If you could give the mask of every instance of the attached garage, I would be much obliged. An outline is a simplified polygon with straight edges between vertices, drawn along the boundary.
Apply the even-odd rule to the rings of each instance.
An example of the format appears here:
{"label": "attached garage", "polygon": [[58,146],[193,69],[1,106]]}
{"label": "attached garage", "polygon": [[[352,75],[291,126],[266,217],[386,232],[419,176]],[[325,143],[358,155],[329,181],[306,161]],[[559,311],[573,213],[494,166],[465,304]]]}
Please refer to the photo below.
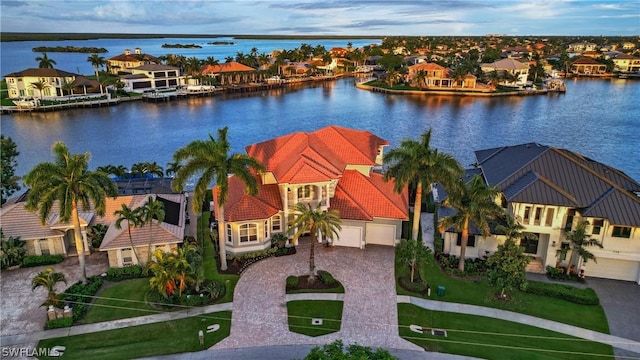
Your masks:
{"label": "attached garage", "polygon": [[381,224],[371,223],[366,223],[366,237],[365,242],[367,245],[370,244],[394,246],[395,242],[396,234],[396,225]]}
{"label": "attached garage", "polygon": [[341,230],[339,233],[339,238],[334,240],[333,244],[337,246],[355,247],[360,248],[362,247],[362,228],[355,226],[347,226],[343,225]]}
{"label": "attached garage", "polygon": [[640,262],[636,261],[602,258],[597,258],[597,263],[591,261],[584,267],[586,277],[597,277],[630,281],[638,282],[640,274]]}

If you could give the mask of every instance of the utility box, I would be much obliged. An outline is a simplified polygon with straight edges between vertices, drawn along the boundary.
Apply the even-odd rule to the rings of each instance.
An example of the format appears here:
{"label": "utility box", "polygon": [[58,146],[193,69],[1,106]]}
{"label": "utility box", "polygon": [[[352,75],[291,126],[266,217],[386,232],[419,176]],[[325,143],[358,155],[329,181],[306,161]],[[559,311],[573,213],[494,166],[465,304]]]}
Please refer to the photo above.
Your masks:
{"label": "utility box", "polygon": [[443,286],[438,286],[437,289],[437,296],[443,297],[444,295],[445,297],[445,292],[446,288]]}

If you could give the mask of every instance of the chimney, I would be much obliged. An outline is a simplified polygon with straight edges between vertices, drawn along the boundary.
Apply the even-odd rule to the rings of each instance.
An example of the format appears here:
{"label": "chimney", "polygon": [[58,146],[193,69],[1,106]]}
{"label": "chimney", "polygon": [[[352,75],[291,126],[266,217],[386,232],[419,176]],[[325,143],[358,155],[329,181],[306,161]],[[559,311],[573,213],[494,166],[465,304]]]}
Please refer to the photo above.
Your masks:
{"label": "chimney", "polygon": [[125,55],[130,55],[131,53],[130,49],[125,49]]}
{"label": "chimney", "polygon": [[135,54],[140,55],[141,53],[141,49],[138,47],[137,47],[134,49],[135,53]]}

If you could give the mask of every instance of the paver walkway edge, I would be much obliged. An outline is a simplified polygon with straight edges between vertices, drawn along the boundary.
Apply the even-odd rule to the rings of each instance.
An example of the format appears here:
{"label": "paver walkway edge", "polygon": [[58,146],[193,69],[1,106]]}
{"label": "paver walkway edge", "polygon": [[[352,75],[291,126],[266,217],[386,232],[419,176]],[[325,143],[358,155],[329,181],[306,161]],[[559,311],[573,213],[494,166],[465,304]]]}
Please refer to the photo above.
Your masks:
{"label": "paver walkway edge", "polygon": [[459,313],[483,316],[514,322],[546,329],[581,338],[611,345],[611,346],[633,352],[640,353],[640,342],[569,325],[553,321],[508,311],[498,309],[465,304],[438,301],[430,300],[408,296],[398,295],[398,303],[409,303],[430,310]]}

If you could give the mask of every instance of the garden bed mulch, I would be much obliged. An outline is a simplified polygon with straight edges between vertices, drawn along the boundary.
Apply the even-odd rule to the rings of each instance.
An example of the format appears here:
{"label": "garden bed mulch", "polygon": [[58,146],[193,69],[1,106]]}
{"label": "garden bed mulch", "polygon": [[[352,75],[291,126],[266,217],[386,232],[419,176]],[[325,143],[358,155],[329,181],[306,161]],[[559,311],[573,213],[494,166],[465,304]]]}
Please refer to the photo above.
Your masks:
{"label": "garden bed mulch", "polygon": [[[240,275],[250,265],[263,259],[268,258],[272,256],[265,256],[265,257],[246,259],[239,260],[227,261],[227,270],[220,270],[220,261],[217,261],[219,274],[234,275]],[[292,255],[296,254],[296,250],[295,246],[290,248],[285,248],[287,252],[276,253],[275,257]],[[218,258],[218,256],[215,257]]]}
{"label": "garden bed mulch", "polygon": [[291,287],[287,285],[286,291],[311,290],[329,290],[336,289],[340,287],[340,282],[336,282],[335,284],[331,285],[327,285],[322,282],[319,277],[316,276],[315,281],[309,283],[309,275],[302,275],[298,277],[298,285],[295,287]]}

